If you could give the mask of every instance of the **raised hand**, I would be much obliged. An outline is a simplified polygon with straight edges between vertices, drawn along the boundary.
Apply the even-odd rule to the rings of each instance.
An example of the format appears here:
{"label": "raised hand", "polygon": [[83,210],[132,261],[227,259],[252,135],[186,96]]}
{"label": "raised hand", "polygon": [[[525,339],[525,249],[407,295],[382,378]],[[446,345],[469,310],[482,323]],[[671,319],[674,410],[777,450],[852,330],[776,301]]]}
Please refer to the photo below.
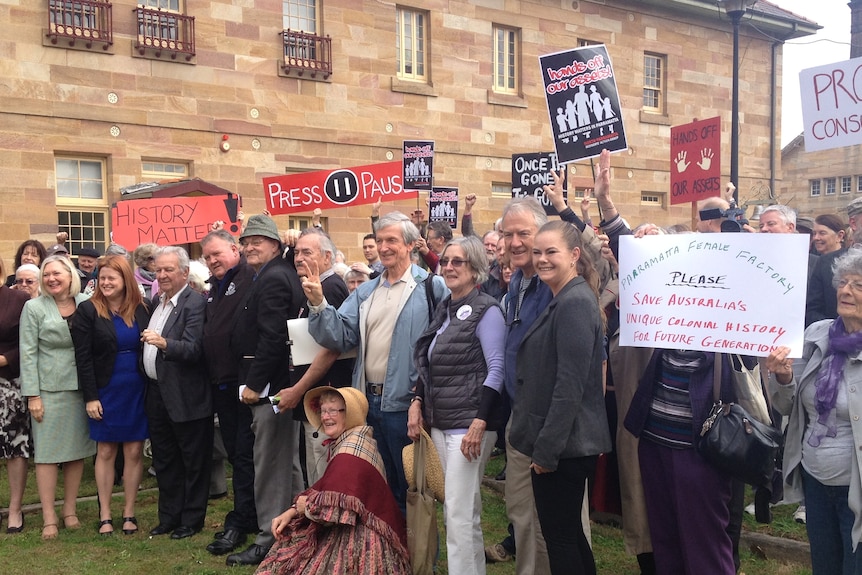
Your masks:
{"label": "raised hand", "polygon": [[302,284],[303,290],[309,303],[314,306],[320,305],[324,299],[319,273],[319,264],[315,261],[306,261],[305,265],[307,273],[302,279]]}

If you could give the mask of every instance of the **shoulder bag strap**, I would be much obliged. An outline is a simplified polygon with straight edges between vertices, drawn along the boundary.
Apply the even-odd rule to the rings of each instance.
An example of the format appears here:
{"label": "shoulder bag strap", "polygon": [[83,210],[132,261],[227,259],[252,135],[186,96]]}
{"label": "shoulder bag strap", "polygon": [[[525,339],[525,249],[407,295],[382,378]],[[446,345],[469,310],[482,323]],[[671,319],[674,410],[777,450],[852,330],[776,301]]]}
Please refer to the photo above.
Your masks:
{"label": "shoulder bag strap", "polygon": [[714,366],[713,371],[714,375],[713,388],[714,401],[718,402],[721,396],[720,393],[722,373],[722,353],[714,353]]}

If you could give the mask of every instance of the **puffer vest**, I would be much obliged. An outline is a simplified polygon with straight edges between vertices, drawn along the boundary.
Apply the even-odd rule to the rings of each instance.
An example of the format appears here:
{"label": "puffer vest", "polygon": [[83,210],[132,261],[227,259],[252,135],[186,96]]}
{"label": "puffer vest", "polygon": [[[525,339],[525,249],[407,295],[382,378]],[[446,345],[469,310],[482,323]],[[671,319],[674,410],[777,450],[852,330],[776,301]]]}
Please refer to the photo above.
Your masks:
{"label": "puffer vest", "polygon": [[[417,341],[414,357],[419,374],[424,386],[424,417],[433,427],[444,430],[468,428],[477,414],[482,394],[482,386],[487,375],[487,369],[480,341],[476,335],[477,326],[486,311],[492,306],[498,306],[497,300],[487,294],[474,290],[460,300],[452,301],[450,296],[438,305],[429,328]],[[445,331],[437,336],[430,363],[428,357],[428,350],[435,335],[449,314],[450,322]],[[494,430],[493,422],[489,421],[487,430]]]}

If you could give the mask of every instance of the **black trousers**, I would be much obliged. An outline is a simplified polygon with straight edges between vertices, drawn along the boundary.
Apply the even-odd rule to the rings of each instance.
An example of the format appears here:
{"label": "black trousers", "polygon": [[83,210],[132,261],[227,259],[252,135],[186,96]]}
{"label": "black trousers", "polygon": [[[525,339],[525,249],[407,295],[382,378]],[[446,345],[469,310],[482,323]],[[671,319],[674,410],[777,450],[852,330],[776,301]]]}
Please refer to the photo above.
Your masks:
{"label": "black trousers", "polygon": [[224,530],[234,529],[244,533],[258,533],[258,526],[254,495],[254,464],[253,457],[254,435],[251,428],[252,420],[251,408],[238,400],[238,384],[224,384],[214,387],[213,394],[214,407],[219,419],[219,424],[228,460],[233,468],[234,508],[227,514],[224,524]]}
{"label": "black trousers", "polygon": [[184,422],[175,422],[170,419],[157,384],[150,382],[147,390],[145,407],[149,423],[153,460],[159,491],[158,512],[160,524],[175,526],[182,525],[198,529],[203,527],[207,509],[214,433],[212,417]]}

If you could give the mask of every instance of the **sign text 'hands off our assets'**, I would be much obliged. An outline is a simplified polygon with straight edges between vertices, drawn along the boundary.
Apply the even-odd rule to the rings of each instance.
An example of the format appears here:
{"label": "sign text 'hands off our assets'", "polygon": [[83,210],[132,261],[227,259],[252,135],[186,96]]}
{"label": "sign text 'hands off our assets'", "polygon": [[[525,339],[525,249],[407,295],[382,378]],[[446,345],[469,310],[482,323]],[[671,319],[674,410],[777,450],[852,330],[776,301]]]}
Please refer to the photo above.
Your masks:
{"label": "sign text 'hands off our assets'", "polygon": [[778,346],[790,346],[793,357],[801,357],[803,339],[807,273],[807,238],[800,234],[689,234],[620,238],[620,345],[696,350],[766,356]]}

